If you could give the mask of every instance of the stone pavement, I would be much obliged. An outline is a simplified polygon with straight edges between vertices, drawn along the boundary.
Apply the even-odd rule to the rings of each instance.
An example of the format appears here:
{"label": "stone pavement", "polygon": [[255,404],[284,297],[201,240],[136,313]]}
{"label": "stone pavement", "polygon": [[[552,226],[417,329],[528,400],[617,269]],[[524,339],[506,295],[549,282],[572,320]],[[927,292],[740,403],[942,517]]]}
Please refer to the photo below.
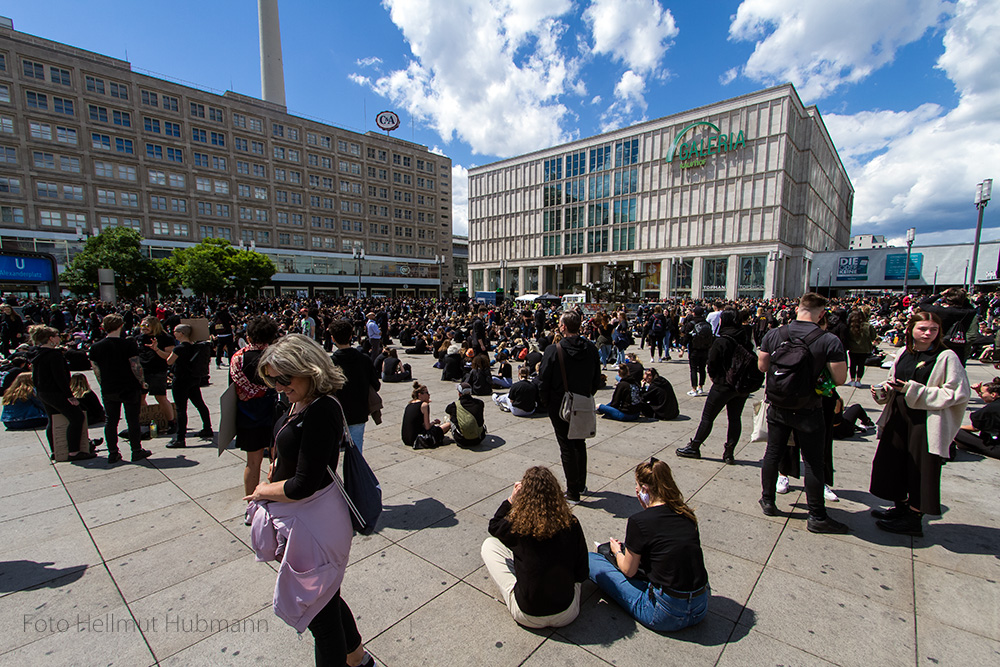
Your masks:
{"label": "stone pavement", "polygon": [[[600,419],[597,437],[589,441],[589,493],[575,509],[590,543],[623,536],[627,516],[638,510],[632,469],[650,454],[667,461],[697,514],[713,593],[706,621],[685,631],[663,636],[643,628],[586,582],[581,616],[566,629],[537,631],[517,627],[498,598],[479,556],[489,518],[528,466],[548,464],[562,481],[558,450],[547,417],[520,419],[487,405],[488,440],[477,450],[463,450],[451,444],[433,451],[412,451],[399,443],[399,424],[411,385],[384,385],[385,419],[380,427],[369,423],[363,451],[383,485],[385,510],[376,535],[355,538],[343,589],[371,653],[384,665],[700,665],[1000,665],[1000,525],[997,501],[1000,462],[964,453],[942,470],[943,516],[925,523],[925,538],[900,537],[877,530],[867,512],[879,502],[867,492],[874,443],[870,436],[835,443],[836,489],[842,500],[830,504],[832,515],[854,529],[846,536],[812,535],[805,530],[806,507],[800,484],[777,500],[782,517],[763,517],[757,504],[763,443],[741,444],[734,467],[720,462],[725,420],[720,418],[700,460],[679,459],[671,453],[694,433],[704,399],[687,397],[687,361],[655,364],[675,386],[684,416],[678,421],[623,424]],[[231,449],[219,457],[210,443],[178,451],[165,449],[165,436],[151,442],[151,460],[108,467],[104,460],[50,465],[43,432],[2,433],[5,480],[0,490],[0,665],[171,665],[312,664],[312,641],[276,619],[271,608],[275,567],[254,561],[243,521],[242,456]],[[408,359],[431,390],[435,417],[456,397],[452,383],[441,382],[429,356]],[[215,414],[227,371],[214,371],[206,396]],[[844,387],[844,399],[874,408],[867,391]],[[992,369],[973,362],[969,372],[974,382],[992,377]],[[869,368],[866,381],[881,381],[885,372]],[[749,404],[744,417],[744,443],[752,415]],[[608,401],[612,390],[604,389],[597,399]],[[192,408],[191,428],[201,427]]]}

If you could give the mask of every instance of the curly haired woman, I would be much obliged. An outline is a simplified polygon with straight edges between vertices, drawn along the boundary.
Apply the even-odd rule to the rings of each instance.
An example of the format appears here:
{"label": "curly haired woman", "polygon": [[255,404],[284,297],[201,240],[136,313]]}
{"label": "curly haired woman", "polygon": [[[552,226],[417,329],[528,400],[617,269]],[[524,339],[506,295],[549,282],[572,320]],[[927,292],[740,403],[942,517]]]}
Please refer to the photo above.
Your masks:
{"label": "curly haired woman", "polygon": [[481,554],[491,577],[500,589],[514,620],[527,628],[565,627],[577,617],[580,607],[581,582],[588,577],[588,559],[586,542],[579,521],[573,516],[557,479],[548,468],[535,466],[527,470],[520,482],[516,483],[509,498],[502,503],[489,525],[490,536],[482,545]]}

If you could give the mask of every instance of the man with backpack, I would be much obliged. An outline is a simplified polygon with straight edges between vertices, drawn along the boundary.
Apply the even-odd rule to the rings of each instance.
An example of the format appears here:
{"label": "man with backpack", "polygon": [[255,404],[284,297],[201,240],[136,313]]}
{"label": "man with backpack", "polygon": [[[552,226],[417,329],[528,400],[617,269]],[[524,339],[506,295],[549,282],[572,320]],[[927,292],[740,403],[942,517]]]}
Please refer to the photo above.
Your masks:
{"label": "man with backpack", "polygon": [[809,512],[807,528],[812,533],[848,533],[849,527],[827,516],[824,498],[825,423],[820,395],[816,391],[817,383],[824,369],[828,370],[834,385],[843,385],[847,377],[846,354],[840,339],[818,327],[827,304],[826,298],[814,293],[806,293],[800,298],[795,321],[766,333],[758,352],[758,367],[766,376],[766,395],[769,405],[767,415],[768,439],[761,472],[762,496],[759,502],[765,516],[779,515],[775,502],[779,464],[793,432],[800,447],[805,467],[805,487]]}
{"label": "man with backpack", "polygon": [[686,394],[693,397],[706,395],[703,389],[705,381],[709,351],[715,339],[711,324],[706,321],[704,309],[700,306],[693,309],[693,315],[685,319],[684,334],[688,342],[690,377],[692,389]]}
{"label": "man with backpack", "polygon": [[764,375],[759,371],[748,332],[736,311],[728,310],[722,312],[720,319],[720,334],[710,349],[707,368],[713,384],[706,400],[698,430],[688,445],[674,451],[678,457],[701,459],[700,448],[712,431],[714,420],[721,412],[724,407],[727,411],[728,427],[722,460],[729,465],[735,464],[734,451],[741,434],[742,412],[749,394],[763,386]]}
{"label": "man with backpack", "polygon": [[655,305],[647,323],[648,333],[647,335],[650,348],[650,364],[655,361],[655,353],[659,347],[659,358],[660,362],[671,359],[669,352],[668,323],[666,317],[663,313],[662,306]]}
{"label": "man with backpack", "polygon": [[472,387],[467,381],[455,385],[458,395],[458,400],[448,405],[445,411],[454,427],[452,431],[452,435],[457,445],[464,447],[474,447],[479,445],[483,440],[486,434],[486,429],[484,421],[484,402],[472,396]]}

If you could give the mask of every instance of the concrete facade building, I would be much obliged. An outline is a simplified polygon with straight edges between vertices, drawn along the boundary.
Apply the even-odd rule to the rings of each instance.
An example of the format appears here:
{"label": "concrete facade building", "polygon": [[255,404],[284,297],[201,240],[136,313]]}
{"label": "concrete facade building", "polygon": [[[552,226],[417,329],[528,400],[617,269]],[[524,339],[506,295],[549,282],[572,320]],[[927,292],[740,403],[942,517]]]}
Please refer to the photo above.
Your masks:
{"label": "concrete facade building", "polygon": [[804,107],[793,87],[788,84],[469,170],[470,257],[469,262],[470,292],[522,286],[520,292],[570,293],[604,279],[606,266],[628,262],[641,276],[644,297],[736,298],[799,295],[807,286],[814,253],[847,248],[850,238],[853,187],[815,106]]}
{"label": "concrete facade building", "polygon": [[850,249],[861,249],[884,248],[889,246],[884,235],[879,235],[864,234],[860,235],[851,236]]}
{"label": "concrete facade building", "polygon": [[282,291],[339,294],[356,292],[358,281],[355,247],[363,247],[362,282],[368,294],[436,296],[440,285],[451,286],[451,160],[416,144],[374,133],[357,133],[289,114],[284,106],[235,93],[215,94],[136,72],[127,62],[16,31],[0,21],[0,247],[7,250],[51,252],[63,267],[82,246],[87,237],[115,225],[139,229],[151,256],[158,257],[206,238],[220,238],[267,253],[279,267],[273,283]]}

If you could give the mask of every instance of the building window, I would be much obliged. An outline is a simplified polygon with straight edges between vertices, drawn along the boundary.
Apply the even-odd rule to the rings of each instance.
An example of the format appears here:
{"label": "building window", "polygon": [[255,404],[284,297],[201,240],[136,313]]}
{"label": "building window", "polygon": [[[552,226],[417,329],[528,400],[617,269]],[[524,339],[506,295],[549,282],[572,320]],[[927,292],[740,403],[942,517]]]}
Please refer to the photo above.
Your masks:
{"label": "building window", "polygon": [[106,94],[105,89],[105,82],[101,79],[91,76],[85,76],[85,87],[88,92],[94,92],[102,95]]}
{"label": "building window", "polygon": [[29,122],[29,133],[32,139],[37,139],[52,140],[52,129],[51,125],[45,123]]}
{"label": "building window", "polygon": [[23,75],[27,78],[32,78],[44,81],[44,67],[42,64],[33,62],[28,60],[22,60],[23,70]]}
{"label": "building window", "polygon": [[121,153],[130,154],[134,154],[133,141],[129,139],[117,138],[115,140],[116,151]]}
{"label": "building window", "polygon": [[167,160],[179,163],[183,163],[183,150],[179,148],[172,148],[168,147],[166,153],[167,151]]}
{"label": "building window", "polygon": [[95,161],[94,163],[95,175],[99,177],[114,178],[114,164],[101,161]]}
{"label": "building window", "polygon": [[191,117],[198,118],[205,118],[205,109],[204,105],[199,103],[191,102],[190,105],[190,113]]}
{"label": "building window", "polygon": [[116,195],[115,191],[109,190],[97,189],[97,203],[104,205],[117,205]]}
{"label": "building window", "polygon": [[17,153],[15,148],[0,146],[0,163],[17,164]]}
{"label": "building window", "polygon": [[230,205],[226,204],[216,204],[216,217],[230,218],[231,214],[230,209]]}
{"label": "building window", "polygon": [[19,207],[0,206],[0,220],[4,223],[12,223],[23,224],[25,221],[24,209]]}
{"label": "building window", "polygon": [[149,170],[148,175],[149,183],[156,185],[166,185],[166,176],[165,172],[154,170]]}
{"label": "building window", "polygon": [[112,81],[109,85],[109,90],[111,97],[113,97],[124,100],[128,100],[129,98],[128,86],[124,84],[119,84]]}
{"label": "building window", "polygon": [[214,122],[223,123],[225,119],[223,110],[218,108],[209,107],[209,120]]}
{"label": "building window", "polygon": [[167,210],[167,201],[166,197],[150,195],[150,210],[160,210],[164,211]]}
{"label": "building window", "polygon": [[181,138],[181,127],[179,123],[164,121],[164,134],[168,136],[172,136],[177,138]]}
{"label": "building window", "polygon": [[0,193],[15,194],[15,195],[20,194],[20,179],[3,177],[4,178],[0,178]]}
{"label": "building window", "polygon": [[171,173],[169,176],[169,184],[171,187],[182,188],[186,187],[186,179],[185,175],[181,174],[177,174]]}
{"label": "building window", "polygon": [[82,186],[63,185],[62,187],[63,199],[70,201],[83,201],[83,190]]}
{"label": "building window", "polygon": [[155,221],[152,223],[153,233],[157,235],[169,235],[169,224],[165,222]]}
{"label": "building window", "polygon": [[124,206],[134,208],[138,208],[139,204],[138,199],[138,193],[121,192],[120,195],[121,201],[121,205]]}
{"label": "building window", "polygon": [[43,110],[48,110],[48,99],[46,95],[30,91],[26,91],[25,94],[27,107],[29,108]]}
{"label": "building window", "polygon": [[171,211],[179,213],[187,213],[187,206],[186,199],[176,198],[171,198]]}
{"label": "building window", "polygon": [[164,94],[162,97],[162,108],[168,111],[179,112],[179,102],[178,98],[169,96]]}
{"label": "building window", "polygon": [[212,190],[211,179],[202,177],[196,177],[196,190],[203,192],[211,192]]}
{"label": "building window", "polygon": [[192,128],[192,141],[203,143],[207,143],[207,134],[206,130],[197,128]]}
{"label": "building window", "polygon": [[159,134],[161,131],[160,121],[156,119],[148,117],[144,117],[144,130],[147,132]]}
{"label": "building window", "polygon": [[131,127],[131,121],[130,114],[127,112],[114,110],[112,114],[112,118],[113,124],[118,125],[124,127]]}
{"label": "building window", "polygon": [[[155,159],[163,159],[163,150],[162,146],[148,143],[146,145],[146,156]],[[98,147],[95,143],[94,147]]]}
{"label": "building window", "polygon": [[120,180],[132,181],[133,182],[137,181],[137,168],[133,166],[129,166],[119,165],[117,168],[117,178]]}
{"label": "building window", "polygon": [[214,180],[214,189],[216,194],[229,194],[229,182],[222,180]]}
{"label": "building window", "polygon": [[45,210],[39,212],[40,225],[48,227],[62,227],[62,216],[61,212],[55,211],[43,211]]}
{"label": "building window", "polygon": [[109,150],[111,149],[111,140],[110,136],[97,133],[92,133],[92,146],[94,149]]}
{"label": "building window", "polygon": [[33,164],[36,168],[51,169],[55,169],[55,162],[54,155],[50,153],[46,153],[38,151],[34,151],[33,154]]}
{"label": "building window", "polygon": [[55,84],[67,86],[71,86],[70,71],[55,67],[50,67],[50,81]]}
{"label": "building window", "polygon": [[9,86],[0,84],[0,102],[10,103],[10,91]]}
{"label": "building window", "polygon": [[210,132],[210,140],[211,144],[217,146],[221,147],[225,147],[226,143],[225,138],[225,134],[217,132]]}
{"label": "building window", "polygon": [[144,90],[141,90],[141,103],[147,106],[158,107],[158,93]]}
{"label": "building window", "polygon": [[61,156],[60,159],[60,170],[73,173],[81,173],[81,167],[80,158],[75,157]]}

